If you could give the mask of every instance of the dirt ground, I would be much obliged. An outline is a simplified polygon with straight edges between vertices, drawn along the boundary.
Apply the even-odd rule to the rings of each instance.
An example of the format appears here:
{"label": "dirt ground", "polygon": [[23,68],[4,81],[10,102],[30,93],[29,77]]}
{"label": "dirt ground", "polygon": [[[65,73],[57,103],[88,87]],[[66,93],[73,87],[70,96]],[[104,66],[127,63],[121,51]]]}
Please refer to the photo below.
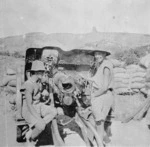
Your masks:
{"label": "dirt ground", "polygon": [[[149,130],[145,119],[140,120],[142,121],[137,121],[135,120],[131,121],[128,123],[124,123],[124,124],[119,121],[113,120],[111,126],[112,136],[110,137],[111,141],[109,144],[107,144],[108,147],[117,146],[143,146],[147,147],[150,146],[150,128]],[[22,146],[26,146],[26,143],[17,143],[16,140],[16,126],[15,122],[13,118],[14,113],[11,111],[10,106],[8,102],[8,98],[6,95],[2,94],[1,95],[3,96],[3,100],[1,96],[1,103],[0,107],[1,111],[0,115],[1,119],[0,124],[0,147],[5,147],[5,146],[9,147]],[[72,135],[68,136],[68,140],[70,144],[73,143],[75,143],[71,145],[81,146],[82,144],[83,146],[82,141],[79,137],[79,136],[74,135],[70,136]],[[79,144],[76,144],[76,142],[73,142],[77,139]],[[4,105],[1,104],[3,103]]]}
{"label": "dirt ground", "polygon": [[111,142],[109,146],[139,146],[143,147],[150,146],[150,130],[148,128],[147,124],[145,123],[145,119],[141,120],[143,121],[135,121],[135,120],[125,124],[120,123],[122,122],[117,121],[113,122],[112,125],[112,133]]}

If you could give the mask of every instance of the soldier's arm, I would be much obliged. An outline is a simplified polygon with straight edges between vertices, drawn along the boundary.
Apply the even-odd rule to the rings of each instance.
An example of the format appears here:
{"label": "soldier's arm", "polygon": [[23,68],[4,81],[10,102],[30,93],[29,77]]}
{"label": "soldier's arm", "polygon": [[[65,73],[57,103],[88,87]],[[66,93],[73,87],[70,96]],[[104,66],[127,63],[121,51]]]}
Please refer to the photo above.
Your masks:
{"label": "soldier's arm", "polygon": [[93,96],[96,97],[100,96],[105,93],[106,93],[108,89],[109,83],[110,79],[109,81],[110,77],[110,72],[109,68],[105,67],[104,70],[104,82],[102,87],[99,87],[99,90],[95,91],[97,92],[94,92]]}
{"label": "soldier's arm", "polygon": [[34,108],[32,104],[32,97],[33,89],[32,85],[28,84],[27,83],[25,93],[26,101],[28,109],[33,116],[38,119],[40,119],[41,118]]}

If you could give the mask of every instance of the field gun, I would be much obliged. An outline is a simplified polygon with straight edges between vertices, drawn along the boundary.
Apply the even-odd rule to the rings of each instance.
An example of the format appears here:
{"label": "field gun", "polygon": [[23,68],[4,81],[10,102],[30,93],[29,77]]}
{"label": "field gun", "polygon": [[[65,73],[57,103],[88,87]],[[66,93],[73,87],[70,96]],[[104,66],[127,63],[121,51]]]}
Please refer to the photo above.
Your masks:
{"label": "field gun", "polygon": [[[97,51],[76,49],[69,51],[64,51],[57,47],[45,47],[43,48],[30,48],[26,51],[25,66],[25,71],[24,76],[25,82],[30,76],[30,71],[33,60],[40,60],[44,62],[46,71],[45,73],[48,75],[49,79],[47,83],[46,87],[50,93],[51,98],[52,102],[56,108],[61,107],[64,111],[64,115],[58,116],[52,122],[51,126],[52,138],[55,145],[64,146],[65,144],[64,140],[60,130],[69,124],[74,124],[74,126],[80,130],[79,133],[85,142],[87,146],[91,146],[92,142],[86,135],[88,129],[94,136],[98,146],[102,146],[102,142],[99,138],[95,128],[90,123],[88,120],[89,115],[92,115],[90,108],[91,91],[91,87],[92,83],[87,79],[90,68],[94,60],[94,52],[99,52]],[[17,104],[17,109],[21,115],[22,98],[18,93]],[[60,74],[64,74],[58,78],[57,77],[55,81],[55,76]],[[55,55],[59,55],[57,60]],[[16,139],[18,140],[23,136],[19,137]],[[17,128],[19,128],[19,124],[18,122]],[[78,125],[82,123],[82,126]],[[22,87],[19,86],[18,89]],[[78,119],[78,124],[77,122]]]}

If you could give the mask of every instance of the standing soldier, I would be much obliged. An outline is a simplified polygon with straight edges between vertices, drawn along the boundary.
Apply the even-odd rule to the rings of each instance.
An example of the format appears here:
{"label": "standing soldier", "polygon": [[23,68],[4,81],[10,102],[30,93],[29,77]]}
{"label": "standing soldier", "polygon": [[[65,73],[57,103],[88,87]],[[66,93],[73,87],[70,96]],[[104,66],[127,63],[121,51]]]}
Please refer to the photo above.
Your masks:
{"label": "standing soldier", "polygon": [[94,115],[96,124],[96,128],[102,140],[103,142],[104,140],[105,131],[104,128],[104,124],[108,115],[109,112],[112,107],[113,103],[113,92],[112,94],[113,88],[113,66],[111,62],[106,59],[106,56],[110,55],[110,53],[105,51],[99,51],[94,53],[94,61],[95,61],[92,67],[91,68],[91,79],[93,82],[93,89],[91,103],[92,107],[92,111]]}

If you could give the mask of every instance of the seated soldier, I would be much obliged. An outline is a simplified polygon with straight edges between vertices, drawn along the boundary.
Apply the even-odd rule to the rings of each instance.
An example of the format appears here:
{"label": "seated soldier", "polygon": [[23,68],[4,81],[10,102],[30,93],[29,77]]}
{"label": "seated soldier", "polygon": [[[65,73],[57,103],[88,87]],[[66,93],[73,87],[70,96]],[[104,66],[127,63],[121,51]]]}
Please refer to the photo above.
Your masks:
{"label": "seated soldier", "polygon": [[31,77],[24,83],[25,97],[23,100],[23,104],[22,113],[23,118],[28,122],[31,129],[30,129],[28,133],[27,131],[26,138],[29,141],[35,140],[38,136],[45,128],[46,124],[47,124],[56,116],[57,112],[56,108],[50,105],[46,105],[45,103],[40,102],[40,98],[42,94],[44,95],[48,95],[48,92],[44,91],[45,92],[41,93],[41,79],[43,83],[43,76],[45,68],[43,62],[37,60],[32,62],[32,66],[30,71],[31,73]]}

